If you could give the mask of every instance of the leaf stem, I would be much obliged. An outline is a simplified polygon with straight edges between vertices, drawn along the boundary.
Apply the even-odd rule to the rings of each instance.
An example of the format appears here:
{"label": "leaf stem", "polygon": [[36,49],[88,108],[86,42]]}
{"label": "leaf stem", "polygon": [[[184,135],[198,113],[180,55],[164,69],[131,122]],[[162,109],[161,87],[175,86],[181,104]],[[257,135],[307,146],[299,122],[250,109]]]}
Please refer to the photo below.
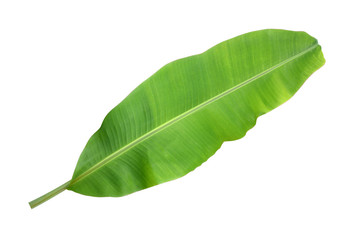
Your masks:
{"label": "leaf stem", "polygon": [[65,190],[66,190],[70,183],[70,181],[67,182],[51,191],[32,201],[30,202],[29,203],[29,204],[31,208],[32,209],[45,202],[53,197],[57,195]]}

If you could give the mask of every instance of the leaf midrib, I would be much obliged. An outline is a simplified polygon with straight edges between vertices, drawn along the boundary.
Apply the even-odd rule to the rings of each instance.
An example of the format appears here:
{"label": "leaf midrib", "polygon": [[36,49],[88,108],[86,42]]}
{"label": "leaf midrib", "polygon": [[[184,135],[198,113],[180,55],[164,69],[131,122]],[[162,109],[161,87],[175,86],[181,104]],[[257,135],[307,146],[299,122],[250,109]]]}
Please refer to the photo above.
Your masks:
{"label": "leaf midrib", "polygon": [[99,169],[103,166],[115,159],[119,156],[126,152],[130,149],[143,141],[175,123],[197,111],[202,108],[235,91],[245,86],[267,74],[286,64],[295,59],[309,52],[317,47],[318,43],[316,42],[314,45],[293,56],[288,58],[281,62],[248,79],[237,85],[217,95],[202,103],[175,117],[150,131],[129,143],[103,159],[87,170],[74,179],[70,182],[69,186],[74,184],[78,182]]}

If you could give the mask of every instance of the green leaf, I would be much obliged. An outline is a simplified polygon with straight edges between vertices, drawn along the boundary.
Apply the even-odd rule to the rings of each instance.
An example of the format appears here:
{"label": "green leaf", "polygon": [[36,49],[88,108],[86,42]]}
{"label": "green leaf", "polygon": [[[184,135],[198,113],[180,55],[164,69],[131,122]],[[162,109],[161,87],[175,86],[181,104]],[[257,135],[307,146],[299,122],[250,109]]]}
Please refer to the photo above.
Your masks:
{"label": "green leaf", "polygon": [[31,207],[37,206],[65,189],[91,196],[123,196],[185,175],[200,165],[216,152],[224,141],[236,140],[244,136],[247,131],[255,125],[257,117],[277,107],[294,95],[308,77],[326,62],[316,39],[304,32],[299,32],[280,30],[262,30],[245,34],[223,42],[201,54],[177,60],[166,65],[139,86],[106,116],[100,128],[89,140],[79,159],[72,178],[69,182],[29,203]]}

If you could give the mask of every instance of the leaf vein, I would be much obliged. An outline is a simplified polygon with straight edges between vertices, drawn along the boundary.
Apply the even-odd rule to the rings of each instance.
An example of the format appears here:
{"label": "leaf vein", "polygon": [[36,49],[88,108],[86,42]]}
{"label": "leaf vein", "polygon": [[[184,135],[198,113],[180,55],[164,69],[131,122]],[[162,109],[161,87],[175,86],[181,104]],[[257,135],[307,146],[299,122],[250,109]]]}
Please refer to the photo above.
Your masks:
{"label": "leaf vein", "polygon": [[78,182],[99,169],[103,166],[115,159],[135,146],[150,137],[173,124],[197,111],[202,108],[243,87],[284,65],[301,56],[309,52],[319,46],[317,42],[314,45],[293,56],[288,58],[277,64],[248,79],[237,85],[219,94],[200,104],[177,116],[150,131],[129,143],[103,159],[94,165],[74,179],[69,183],[72,185]]}

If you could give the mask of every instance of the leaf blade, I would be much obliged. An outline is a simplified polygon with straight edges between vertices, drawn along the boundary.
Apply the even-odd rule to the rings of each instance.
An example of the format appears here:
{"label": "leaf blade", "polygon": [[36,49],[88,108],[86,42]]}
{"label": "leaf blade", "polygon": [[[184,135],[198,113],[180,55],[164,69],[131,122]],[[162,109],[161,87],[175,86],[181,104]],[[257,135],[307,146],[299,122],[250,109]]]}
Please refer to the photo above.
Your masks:
{"label": "leaf blade", "polygon": [[[219,44],[202,54],[178,60],[165,66],[137,88],[120,104],[109,113],[99,131],[93,135],[80,158],[72,180],[68,189],[87,195],[96,196],[122,196],[184,175],[198,166],[215,153],[224,141],[241,138],[255,123],[257,117],[279,105],[291,97],[309,76],[313,72],[322,66],[324,62],[320,47],[315,39],[304,33],[275,30],[263,30],[246,34]],[[292,80],[291,74],[299,77],[300,81],[285,82],[286,76]],[[242,114],[237,114],[233,107],[240,103],[244,109],[235,108]],[[266,79],[268,75],[277,76],[267,82],[259,79]],[[264,57],[263,51],[272,57]],[[279,51],[279,47],[284,47],[285,51]],[[171,103],[177,108],[173,112]],[[232,121],[233,115],[239,123]],[[245,80],[252,84],[243,85]],[[176,91],[168,90],[176,87]],[[224,123],[231,127],[223,127]],[[238,55],[239,52],[247,54]],[[240,74],[244,79],[239,79]],[[184,104],[178,104],[182,100]]]}

